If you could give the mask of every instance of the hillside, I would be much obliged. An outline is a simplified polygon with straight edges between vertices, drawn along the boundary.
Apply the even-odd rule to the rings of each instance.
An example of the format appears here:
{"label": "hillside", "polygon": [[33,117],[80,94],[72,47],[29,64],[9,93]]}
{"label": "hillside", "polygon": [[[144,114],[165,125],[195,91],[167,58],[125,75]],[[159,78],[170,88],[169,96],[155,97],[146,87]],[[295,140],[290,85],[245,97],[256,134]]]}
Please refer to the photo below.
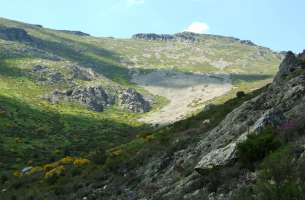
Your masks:
{"label": "hillside", "polygon": [[[182,32],[173,35],[137,34],[130,39],[123,39],[94,37],[80,31],[54,30],[37,25],[33,25],[0,18],[0,168],[3,173],[1,184],[6,183],[7,175],[29,166],[39,166],[54,162],[68,156],[95,160],[100,155],[108,154],[110,150],[115,155],[121,155],[120,145],[127,148],[132,152],[156,137],[162,137],[166,141],[171,139],[161,133],[173,130],[176,135],[176,127],[190,127],[192,119],[187,117],[197,116],[201,119],[203,109],[208,103],[225,109],[224,113],[211,111],[215,119],[215,125],[234,107],[238,106],[243,100],[231,100],[225,105],[226,100],[234,98],[237,91],[244,91],[249,98],[256,94],[255,90],[271,82],[284,55],[250,42],[229,37]],[[108,163],[106,168],[115,168],[119,159],[114,158]],[[93,168],[104,168],[104,165],[94,165]],[[161,129],[155,129],[161,124]],[[50,187],[44,185],[45,189]]]}
{"label": "hillside", "polygon": [[[1,28],[1,53],[2,63],[6,63],[6,69],[10,64],[14,70],[29,70],[32,66],[44,63],[53,69],[50,79],[58,72],[68,73],[68,69],[76,66],[92,70],[99,75],[98,84],[117,85],[135,88],[147,95],[157,113],[149,114],[140,121],[157,124],[167,124],[185,118],[203,107],[206,101],[227,94],[226,99],[231,98],[237,90],[249,91],[254,88],[258,88],[271,81],[282,58],[282,54],[274,52],[267,48],[258,46],[251,42],[223,36],[191,34],[186,32],[170,35],[169,39],[162,39],[161,35],[151,34],[139,34],[130,39],[100,38],[92,37],[87,34],[77,31],[50,30],[39,25],[30,25],[1,18],[0,22]],[[168,91],[177,88],[177,81],[183,83],[173,95],[167,95]],[[214,83],[220,91],[211,95],[210,84],[215,90]],[[179,104],[183,108],[179,111],[173,112],[172,108]],[[188,94],[184,100],[177,97],[184,93]],[[55,88],[60,87],[66,89],[63,84],[59,83]],[[86,82],[86,84],[95,84],[97,80]],[[158,86],[150,79],[158,79]],[[195,84],[189,81],[193,79],[197,80]],[[198,93],[205,90],[206,95]],[[191,96],[187,91],[194,91]],[[206,81],[207,75],[211,83]],[[160,110],[165,104],[169,105]],[[85,83],[78,81],[80,85]],[[228,93],[231,88],[233,92]]]}
{"label": "hillside", "polygon": [[128,143],[113,148],[103,153],[101,151],[89,160],[72,157],[67,157],[52,163],[42,166],[35,166],[23,174],[15,172],[15,177],[3,177],[5,190],[3,193],[5,198],[24,197],[28,199],[134,199],[207,199],[258,200],[265,199],[277,200],[304,199],[304,159],[305,109],[304,105],[305,97],[305,52],[298,55],[288,52],[286,57],[280,66],[279,71],[272,83],[258,90],[239,96],[220,105],[214,105],[197,115],[151,133],[141,134]]}

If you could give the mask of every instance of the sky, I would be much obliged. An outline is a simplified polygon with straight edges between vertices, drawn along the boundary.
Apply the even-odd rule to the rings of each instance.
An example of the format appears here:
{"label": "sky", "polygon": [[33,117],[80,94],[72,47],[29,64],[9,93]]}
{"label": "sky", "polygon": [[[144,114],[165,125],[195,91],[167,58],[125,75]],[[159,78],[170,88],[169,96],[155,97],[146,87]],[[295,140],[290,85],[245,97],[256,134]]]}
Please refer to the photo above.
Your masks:
{"label": "sky", "polygon": [[111,36],[121,38],[127,38],[136,33],[175,33],[185,31],[231,36],[246,40],[250,40],[260,45],[265,46],[277,51],[282,51],[291,50],[295,52],[301,52],[305,47],[305,0],[0,0],[0,16],[7,18],[35,24],[39,24],[49,28],[72,30],[80,30],[95,36]]}

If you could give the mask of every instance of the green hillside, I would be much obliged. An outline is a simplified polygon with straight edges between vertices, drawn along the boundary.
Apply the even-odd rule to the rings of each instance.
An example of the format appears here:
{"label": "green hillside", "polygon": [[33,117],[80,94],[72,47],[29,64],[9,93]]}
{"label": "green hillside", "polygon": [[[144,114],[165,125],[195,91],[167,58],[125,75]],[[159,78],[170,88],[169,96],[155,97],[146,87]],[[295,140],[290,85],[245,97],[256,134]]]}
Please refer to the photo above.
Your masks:
{"label": "green hillside", "polygon": [[[238,90],[243,90],[247,92],[260,87],[271,81],[282,58],[281,55],[268,49],[230,37],[207,35],[191,35],[196,38],[196,42],[179,41],[175,40],[167,41],[156,41],[136,39],[121,39],[86,36],[72,32],[53,30],[36,25],[31,25],[0,18],[0,168],[7,169],[13,171],[30,164],[36,165],[53,161],[68,155],[85,157],[99,148],[108,149],[126,143],[141,133],[151,132],[153,128],[137,120],[148,114],[130,112],[115,104],[101,112],[90,111],[84,106],[72,101],[64,101],[57,104],[52,104],[43,97],[55,90],[66,90],[80,86],[95,85],[101,85],[108,90],[115,92],[122,89],[133,88],[152,101],[151,112],[156,112],[172,100],[152,94],[144,88],[132,82],[133,73],[147,74],[153,71],[175,71],[181,73],[191,74],[197,72],[215,74],[226,74],[232,78],[233,88],[223,96],[212,99],[208,102],[221,103],[233,97]],[[74,69],[91,69],[95,75],[92,79],[87,80],[74,76]],[[48,70],[39,74],[34,70],[42,66]]]}

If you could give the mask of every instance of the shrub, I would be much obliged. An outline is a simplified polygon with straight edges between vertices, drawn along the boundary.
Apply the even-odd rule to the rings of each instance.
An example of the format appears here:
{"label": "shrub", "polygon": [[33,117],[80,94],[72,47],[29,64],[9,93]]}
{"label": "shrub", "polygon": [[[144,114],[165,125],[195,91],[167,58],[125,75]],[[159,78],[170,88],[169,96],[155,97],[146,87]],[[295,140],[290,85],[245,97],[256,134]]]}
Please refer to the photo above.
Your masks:
{"label": "shrub", "polygon": [[75,160],[73,157],[69,156],[68,156],[64,158],[59,161],[61,164],[66,165],[73,164],[73,163]]}
{"label": "shrub", "polygon": [[92,152],[90,152],[89,157],[90,160],[96,164],[104,164],[106,162],[107,156],[106,151],[103,149],[100,149],[96,150]]}
{"label": "shrub", "polygon": [[52,163],[44,165],[43,169],[44,169],[45,172],[51,171],[52,170],[59,166],[59,163],[57,162],[53,162],[55,163]]}
{"label": "shrub", "polygon": [[248,168],[252,168],[254,163],[257,161],[261,160],[271,152],[275,150],[282,145],[279,139],[275,137],[275,134],[269,129],[268,129],[259,134],[253,134],[248,136],[247,140],[237,145],[237,155],[240,161],[244,166]]}
{"label": "shrub", "polygon": [[36,166],[37,167],[33,167],[30,172],[29,175],[32,175],[43,171],[44,169],[42,167]]}
{"label": "shrub", "polygon": [[305,162],[304,158],[296,159],[295,155],[293,150],[289,148],[285,148],[273,153],[265,159],[261,166],[261,169],[255,189],[254,193],[256,193],[257,199],[262,200],[285,200],[304,199],[305,193],[305,183],[304,185],[305,176],[304,172]]}
{"label": "shrub", "polygon": [[1,174],[0,180],[0,184],[3,184],[8,181],[8,175],[4,174]]}
{"label": "shrub", "polygon": [[64,166],[61,165],[51,170],[46,173],[45,174],[44,178],[50,183],[54,183],[57,179],[59,176],[63,176],[65,174],[65,170]]}
{"label": "shrub", "polygon": [[73,163],[75,166],[80,167],[90,164],[90,161],[87,159],[78,158],[76,159],[75,160]]}
{"label": "shrub", "polygon": [[244,91],[238,91],[236,94],[237,99],[238,98],[241,98],[247,95],[245,93]]}

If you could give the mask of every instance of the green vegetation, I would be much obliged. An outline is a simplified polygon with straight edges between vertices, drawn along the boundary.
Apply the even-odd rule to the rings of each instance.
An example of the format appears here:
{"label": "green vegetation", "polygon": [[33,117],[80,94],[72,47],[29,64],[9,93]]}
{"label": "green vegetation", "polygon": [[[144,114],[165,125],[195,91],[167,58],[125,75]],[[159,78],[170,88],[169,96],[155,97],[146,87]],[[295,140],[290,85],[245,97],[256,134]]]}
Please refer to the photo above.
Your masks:
{"label": "green vegetation", "polygon": [[[0,186],[10,191],[1,193],[0,198],[9,199],[48,199],[65,198],[67,194],[73,199],[73,192],[82,191],[91,183],[94,188],[102,187],[101,182],[108,173],[122,175],[122,169],[132,169],[145,162],[151,156],[165,153],[170,160],[175,151],[199,140],[203,133],[217,126],[233,109],[262,92],[265,88],[257,90],[271,81],[281,59],[279,55],[266,48],[242,44],[237,40],[230,38],[206,35],[198,36],[200,41],[191,45],[183,42],[173,42],[148,41],[87,37],[81,37],[76,35],[12,21],[0,18],[0,26],[24,28],[32,39],[34,43],[0,40]],[[194,72],[231,74],[233,89],[225,95],[206,102],[216,104],[213,108],[157,130],[136,120],[145,115],[127,112],[114,106],[101,113],[89,111],[85,107],[73,102],[64,102],[52,105],[41,97],[56,89],[64,90],[74,86],[90,84],[100,84],[107,88],[121,88],[132,87],[153,99],[153,111],[160,110],[169,101],[161,96],[154,96],[130,81],[132,73],[137,70],[144,73],[164,69],[190,73]],[[277,142],[269,134],[255,139],[242,150],[245,155],[254,152],[259,152],[259,158],[252,158],[248,162],[257,161],[264,158],[274,148],[268,148]],[[64,78],[57,82],[40,82],[38,74],[33,72],[33,67],[38,65],[46,66],[52,73],[59,72]],[[96,80],[82,80],[71,77],[71,66],[93,69],[100,77]],[[28,166],[33,166],[29,174],[23,175],[20,170]],[[246,93],[235,98],[238,91],[243,91]],[[217,183],[211,186],[211,190],[215,190]],[[210,122],[203,126],[205,119]],[[164,162],[161,167],[165,167],[168,163]],[[262,153],[258,147],[264,147]],[[182,173],[188,173],[189,168]]]}
{"label": "green vegetation", "polygon": [[249,135],[247,139],[243,142],[238,144],[237,149],[237,155],[242,164],[246,167],[253,168],[253,164],[256,162],[261,160],[271,152],[275,150],[281,146],[281,142],[280,141],[276,136],[274,132],[271,128],[268,128],[262,132],[257,134],[253,134]]}

